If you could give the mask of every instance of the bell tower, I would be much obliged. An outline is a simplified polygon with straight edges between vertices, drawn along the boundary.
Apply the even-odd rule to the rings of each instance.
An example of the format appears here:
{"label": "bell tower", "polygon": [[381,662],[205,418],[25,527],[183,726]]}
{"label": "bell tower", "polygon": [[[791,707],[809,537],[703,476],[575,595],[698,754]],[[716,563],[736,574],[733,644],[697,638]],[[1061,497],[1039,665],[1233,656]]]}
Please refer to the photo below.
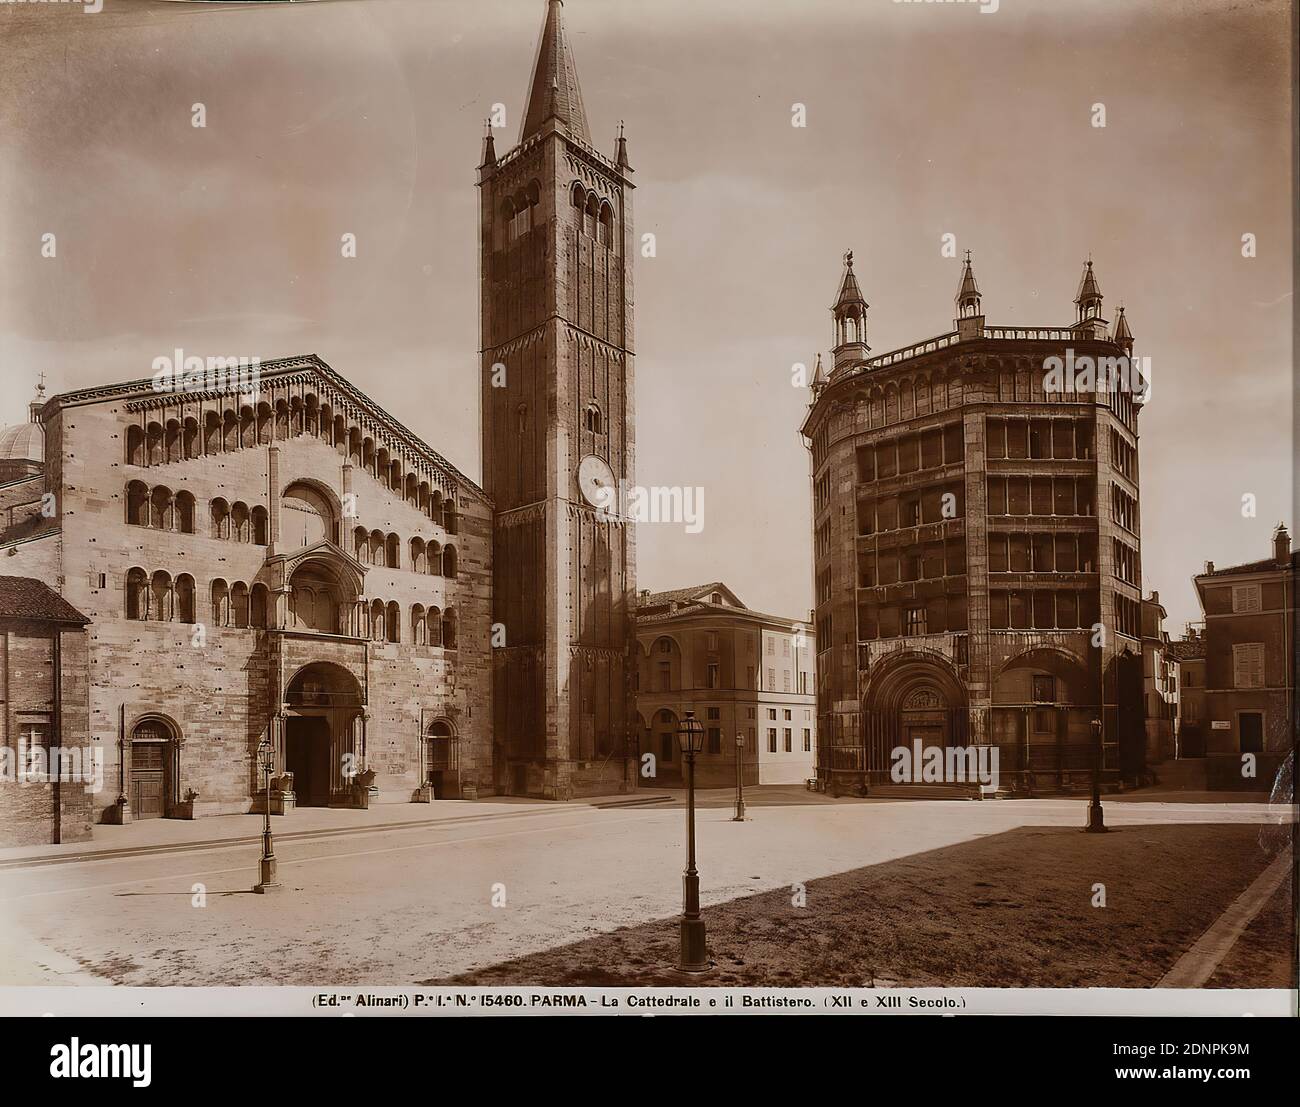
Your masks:
{"label": "bell tower", "polygon": [[634,465],[632,171],[621,126],[612,160],[595,150],[564,22],[563,0],[548,0],[518,145],[498,157],[490,128],[479,167],[483,480],[495,507],[493,554],[493,729],[497,792],[562,799],[635,787],[638,732],[634,687],[635,545],[632,524],[622,517],[620,492],[633,484]]}

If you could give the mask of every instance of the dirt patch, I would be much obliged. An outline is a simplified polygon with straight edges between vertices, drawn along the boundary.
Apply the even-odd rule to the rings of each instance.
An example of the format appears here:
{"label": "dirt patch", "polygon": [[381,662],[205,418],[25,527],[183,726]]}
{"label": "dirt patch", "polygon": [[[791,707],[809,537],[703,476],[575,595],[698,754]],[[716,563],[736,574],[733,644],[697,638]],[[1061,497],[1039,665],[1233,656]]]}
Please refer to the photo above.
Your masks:
{"label": "dirt patch", "polygon": [[[660,919],[426,984],[838,986],[1150,987],[1268,864],[1255,826],[1194,823],[1176,826],[1126,826],[1101,836],[1061,827],[1026,827],[809,882],[800,897],[798,888],[736,899],[704,910],[714,970],[701,978],[677,974],[677,919]],[[1258,944],[1243,951],[1234,987],[1270,986],[1273,946],[1294,942],[1294,919],[1274,911],[1259,921]],[[702,857],[702,880],[708,881],[708,858]]]}

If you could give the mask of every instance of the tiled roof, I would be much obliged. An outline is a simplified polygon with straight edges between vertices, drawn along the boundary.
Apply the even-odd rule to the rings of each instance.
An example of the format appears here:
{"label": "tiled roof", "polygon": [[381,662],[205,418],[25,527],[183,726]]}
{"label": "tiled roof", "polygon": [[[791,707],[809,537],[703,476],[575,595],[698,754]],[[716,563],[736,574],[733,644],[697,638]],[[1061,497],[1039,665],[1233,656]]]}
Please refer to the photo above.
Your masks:
{"label": "tiled roof", "polygon": [[713,582],[691,587],[654,593],[640,599],[639,607],[652,607],[668,604],[674,601],[683,602],[691,600],[702,593],[716,591],[726,586],[721,582]]}
{"label": "tiled roof", "polygon": [[[1211,572],[1199,574],[1199,576],[1208,577],[1278,571],[1282,570],[1285,566],[1280,565],[1275,558],[1268,558],[1257,561],[1221,568],[1217,567]],[[1293,568],[1300,566],[1300,549],[1291,554],[1291,564]]]}
{"label": "tiled roof", "polygon": [[1206,657],[1206,643],[1204,639],[1182,640],[1171,641],[1167,647],[1167,652],[1176,659],[1181,661],[1197,659],[1202,659]]}
{"label": "tiled roof", "polygon": [[[724,604],[716,604],[704,601],[693,601],[678,606],[674,612],[666,607],[662,610],[636,616],[636,623],[640,626],[683,619],[705,614],[720,614],[750,619],[756,621],[785,624],[791,626],[798,625],[800,621],[789,617],[772,615],[747,608]],[[805,634],[810,639],[814,637],[813,629],[805,626]]]}
{"label": "tiled roof", "polygon": [[0,576],[0,617],[38,620],[85,625],[91,622],[42,581],[28,577]]}

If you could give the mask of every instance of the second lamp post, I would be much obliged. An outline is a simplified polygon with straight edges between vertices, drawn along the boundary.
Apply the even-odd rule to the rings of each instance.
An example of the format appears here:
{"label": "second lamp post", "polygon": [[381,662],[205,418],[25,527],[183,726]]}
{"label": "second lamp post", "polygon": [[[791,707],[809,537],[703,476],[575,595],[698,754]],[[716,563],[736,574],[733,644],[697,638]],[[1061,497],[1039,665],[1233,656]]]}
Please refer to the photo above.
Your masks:
{"label": "second lamp post", "polygon": [[685,760],[687,777],[687,836],[688,850],[687,867],[683,876],[684,896],[683,914],[680,925],[680,971],[699,974],[709,969],[706,948],[705,924],[700,915],[699,878],[695,863],[694,769],[696,756],[703,748],[704,728],[691,711],[687,711],[678,731],[679,746]]}

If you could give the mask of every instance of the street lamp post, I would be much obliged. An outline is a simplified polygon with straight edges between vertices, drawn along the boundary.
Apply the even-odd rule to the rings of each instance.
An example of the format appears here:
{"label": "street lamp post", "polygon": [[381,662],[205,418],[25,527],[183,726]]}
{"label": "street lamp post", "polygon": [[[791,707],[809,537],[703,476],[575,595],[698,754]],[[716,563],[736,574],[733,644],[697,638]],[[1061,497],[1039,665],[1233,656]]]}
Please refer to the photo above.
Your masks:
{"label": "street lamp post", "polygon": [[738,733],[736,737],[736,786],[737,790],[736,803],[736,812],[732,821],[746,821],[743,791],[743,778],[742,755],[745,743],[744,735]]}
{"label": "street lamp post", "polygon": [[263,850],[259,865],[259,882],[254,889],[256,893],[265,894],[282,888],[277,879],[277,866],[274,854],[271,828],[270,795],[270,782],[274,759],[274,752],[269,737],[265,737],[257,748],[258,760],[264,779],[264,813]]}
{"label": "street lamp post", "polygon": [[1086,832],[1093,833],[1106,832],[1101,801],[1101,777],[1103,754],[1103,725],[1101,717],[1092,720],[1093,748],[1092,794],[1087,823]]}
{"label": "street lamp post", "polygon": [[679,745],[686,762],[688,803],[687,818],[688,862],[683,878],[684,892],[684,907],[680,927],[680,970],[689,973],[701,973],[708,970],[705,924],[700,915],[699,892],[699,879],[695,862],[695,832],[694,781],[695,757],[703,748],[704,728],[691,711],[687,710],[678,732]]}

